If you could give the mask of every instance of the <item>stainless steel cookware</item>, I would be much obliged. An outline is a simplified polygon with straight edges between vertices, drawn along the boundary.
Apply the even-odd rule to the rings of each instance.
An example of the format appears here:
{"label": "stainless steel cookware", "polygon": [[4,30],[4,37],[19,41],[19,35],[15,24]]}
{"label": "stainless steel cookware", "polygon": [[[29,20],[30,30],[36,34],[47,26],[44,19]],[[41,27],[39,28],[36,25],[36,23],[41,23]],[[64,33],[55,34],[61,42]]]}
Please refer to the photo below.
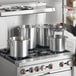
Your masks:
{"label": "stainless steel cookware", "polygon": [[64,30],[63,26],[59,25],[57,25],[53,27],[52,30],[52,36],[50,36],[50,47],[49,45],[50,49],[51,50],[55,52],[61,52],[65,50],[65,41],[66,37],[64,35]]}
{"label": "stainless steel cookware", "polygon": [[22,39],[24,38],[15,37],[11,37],[9,40],[10,50],[10,56],[15,58],[22,57],[27,57],[28,55],[29,44],[29,40],[24,39],[26,40]]}
{"label": "stainless steel cookware", "polygon": [[52,28],[51,33],[52,31],[52,36],[56,37],[54,36],[59,35],[65,36],[64,35],[64,27],[60,25],[56,25]]}
{"label": "stainless steel cookware", "polygon": [[20,37],[23,37],[23,39],[30,39],[29,49],[32,49],[36,47],[36,26],[34,25],[21,25],[23,26],[19,26],[19,32],[20,30],[19,34],[20,32]]}
{"label": "stainless steel cookware", "polygon": [[37,31],[38,29],[37,34],[37,35],[38,40],[37,38],[38,42],[37,44],[41,46],[49,46],[49,42],[48,44],[50,32],[50,26],[49,28],[48,24],[44,24],[46,25],[41,25],[37,27]]}
{"label": "stainless steel cookware", "polygon": [[36,25],[30,25],[30,47],[28,48],[32,49],[36,48],[37,40],[37,30]]}
{"label": "stainless steel cookware", "polygon": [[55,52],[63,52],[65,49],[65,37],[64,37],[60,35],[56,35],[55,37],[50,37],[50,50],[54,51]]}
{"label": "stainless steel cookware", "polygon": [[29,39],[30,37],[30,30],[29,25],[23,25],[18,27],[19,32],[19,36],[22,37],[24,38],[22,39]]}

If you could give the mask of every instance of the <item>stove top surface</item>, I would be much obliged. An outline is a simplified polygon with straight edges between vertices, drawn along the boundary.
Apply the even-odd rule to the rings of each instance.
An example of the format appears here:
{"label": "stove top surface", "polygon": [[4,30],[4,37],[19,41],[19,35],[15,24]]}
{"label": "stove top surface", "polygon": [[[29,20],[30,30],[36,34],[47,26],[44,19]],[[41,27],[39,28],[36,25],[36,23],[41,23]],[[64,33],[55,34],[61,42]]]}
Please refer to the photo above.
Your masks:
{"label": "stove top surface", "polygon": [[15,58],[10,56],[9,53],[10,50],[8,49],[9,50],[5,49],[0,50],[0,56],[1,56],[13,62],[17,61],[30,59],[35,58],[44,57],[52,55],[57,55],[65,53],[68,53],[70,51],[65,50],[62,52],[54,52],[50,50],[47,48],[34,48],[36,49],[29,50],[29,56],[27,57],[22,58],[18,57],[20,58]]}
{"label": "stove top surface", "polygon": [[55,52],[51,50],[50,50],[47,48],[39,48],[41,49],[37,48],[39,49],[35,48],[37,49],[29,50],[29,56],[32,57],[37,57],[49,55],[57,54],[69,52],[70,51],[65,50],[62,52]]}

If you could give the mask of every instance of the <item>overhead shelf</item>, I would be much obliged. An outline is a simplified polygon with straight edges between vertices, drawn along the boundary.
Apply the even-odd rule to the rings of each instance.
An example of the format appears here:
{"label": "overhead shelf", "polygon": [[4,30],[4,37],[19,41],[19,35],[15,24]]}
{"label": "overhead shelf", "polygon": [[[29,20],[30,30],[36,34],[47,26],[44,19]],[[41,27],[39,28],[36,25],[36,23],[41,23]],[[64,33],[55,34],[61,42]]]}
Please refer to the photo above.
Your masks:
{"label": "overhead shelf", "polygon": [[12,16],[17,15],[30,14],[43,13],[54,12],[55,10],[55,8],[42,8],[44,9],[40,8],[42,9],[38,9],[28,10],[20,10],[14,11],[4,12],[6,11],[0,12],[0,16]]}
{"label": "overhead shelf", "polygon": [[46,3],[38,2],[40,3],[27,3],[29,4],[26,3],[16,4],[2,5],[0,8],[0,15],[1,17],[6,16],[13,16],[18,15],[31,14],[45,13],[54,12],[55,10],[55,8],[49,6],[49,8]]}

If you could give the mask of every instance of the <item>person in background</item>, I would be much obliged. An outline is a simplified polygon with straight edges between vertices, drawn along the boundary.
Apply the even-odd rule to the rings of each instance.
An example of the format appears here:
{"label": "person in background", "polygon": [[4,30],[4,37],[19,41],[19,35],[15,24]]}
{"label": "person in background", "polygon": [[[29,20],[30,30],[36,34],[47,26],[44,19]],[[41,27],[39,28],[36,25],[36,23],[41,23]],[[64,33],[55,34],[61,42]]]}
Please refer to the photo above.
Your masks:
{"label": "person in background", "polygon": [[76,26],[74,27],[73,25],[69,25],[61,23],[59,25],[63,26],[67,31],[75,36],[76,36]]}

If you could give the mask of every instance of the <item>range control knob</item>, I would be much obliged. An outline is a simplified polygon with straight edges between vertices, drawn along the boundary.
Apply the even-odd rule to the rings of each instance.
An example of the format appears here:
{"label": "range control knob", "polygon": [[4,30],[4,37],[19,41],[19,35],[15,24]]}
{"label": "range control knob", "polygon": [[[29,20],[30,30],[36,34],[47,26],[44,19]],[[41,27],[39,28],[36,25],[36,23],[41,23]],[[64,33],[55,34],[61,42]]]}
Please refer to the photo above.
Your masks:
{"label": "range control knob", "polygon": [[20,74],[26,74],[26,70],[25,69],[21,69]]}
{"label": "range control knob", "polygon": [[40,67],[41,71],[45,70],[47,68],[43,65]]}
{"label": "range control knob", "polygon": [[37,72],[39,71],[39,67],[37,65],[37,68],[36,66],[34,70]]}
{"label": "range control knob", "polygon": [[29,72],[32,73],[34,72],[32,71],[34,71],[32,67],[30,69],[29,67]]}
{"label": "range control knob", "polygon": [[62,67],[64,67],[64,63],[62,62],[60,62],[59,66]]}
{"label": "range control knob", "polygon": [[48,66],[49,69],[52,69],[53,67],[52,63],[51,65],[50,63]]}
{"label": "range control knob", "polygon": [[72,65],[72,62],[71,61],[67,61],[67,65]]}

